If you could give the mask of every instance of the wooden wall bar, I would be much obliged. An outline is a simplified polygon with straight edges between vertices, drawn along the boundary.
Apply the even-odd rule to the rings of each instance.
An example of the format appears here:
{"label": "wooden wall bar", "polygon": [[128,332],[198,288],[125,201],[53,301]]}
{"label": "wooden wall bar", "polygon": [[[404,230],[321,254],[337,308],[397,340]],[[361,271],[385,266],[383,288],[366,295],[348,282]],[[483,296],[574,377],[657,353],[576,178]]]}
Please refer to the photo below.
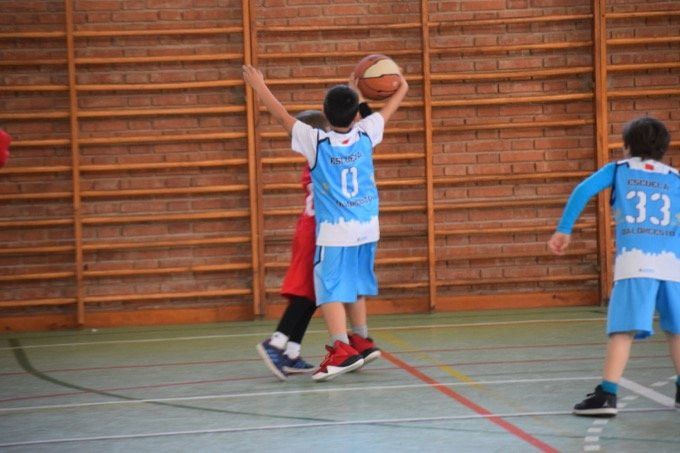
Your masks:
{"label": "wooden wall bar", "polygon": [[402,108],[389,125],[376,155],[376,175],[381,192],[382,237],[376,265],[382,294],[370,304],[371,314],[606,303],[612,271],[612,233],[606,194],[590,205],[576,228],[574,249],[564,258],[553,258],[544,246],[574,185],[597,167],[620,155],[622,125],[637,115],[651,114],[666,122],[673,136],[670,162],[679,167],[680,129],[680,3],[664,1],[603,0],[545,1],[536,6],[523,2],[358,1],[350,6],[325,2],[273,2],[265,0],[219,0],[191,5],[174,0],[134,9],[122,0],[98,4],[73,0],[13,3],[12,10],[0,11],[0,102],[0,127],[14,135],[11,162],[0,171],[0,288],[0,320],[3,329],[22,330],[66,327],[218,321],[278,316],[286,303],[277,293],[288,262],[293,229],[305,199],[298,182],[304,161],[290,151],[289,140],[243,84],[240,67],[244,62],[258,65],[275,93],[292,113],[320,108],[324,93],[333,84],[344,83],[359,58],[371,53],[387,53],[400,64],[412,88]]}

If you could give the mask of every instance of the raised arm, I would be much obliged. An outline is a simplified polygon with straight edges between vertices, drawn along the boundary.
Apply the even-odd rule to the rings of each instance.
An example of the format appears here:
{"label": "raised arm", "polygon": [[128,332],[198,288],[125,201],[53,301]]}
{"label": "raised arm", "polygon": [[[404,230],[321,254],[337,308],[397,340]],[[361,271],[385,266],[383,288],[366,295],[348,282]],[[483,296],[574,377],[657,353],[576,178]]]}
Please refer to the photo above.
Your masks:
{"label": "raised arm", "polygon": [[391,117],[396,111],[400,105],[408,91],[409,87],[407,82],[404,77],[400,74],[401,78],[401,82],[400,86],[396,92],[392,96],[387,99],[385,104],[380,111],[380,113],[383,117],[386,124]]}
{"label": "raised arm", "polygon": [[286,130],[290,134],[296,121],[294,117],[290,115],[285,108],[271,92],[264,81],[262,73],[257,69],[250,65],[243,65],[242,69],[243,73],[243,78],[246,83],[250,85],[269,112]]}

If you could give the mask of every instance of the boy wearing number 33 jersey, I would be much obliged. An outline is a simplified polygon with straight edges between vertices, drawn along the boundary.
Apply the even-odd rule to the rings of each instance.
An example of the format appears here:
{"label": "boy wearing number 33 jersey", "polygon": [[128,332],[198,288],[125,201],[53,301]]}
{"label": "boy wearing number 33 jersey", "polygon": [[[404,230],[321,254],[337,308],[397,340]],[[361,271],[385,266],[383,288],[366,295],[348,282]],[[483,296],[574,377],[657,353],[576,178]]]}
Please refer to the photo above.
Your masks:
{"label": "boy wearing number 33 jersey", "polygon": [[[606,188],[611,188],[611,200],[616,226],[616,252],[614,268],[614,284],[609,303],[607,323],[608,344],[603,373],[603,379],[592,394],[574,407],[574,414],[590,416],[616,416],[616,395],[634,338],[645,338],[653,334],[653,320],[655,309],[659,314],[661,327],[667,335],[676,372],[680,375],[680,176],[677,170],[660,162],[670,142],[670,136],[664,124],[654,118],[642,117],[630,122],[623,131],[624,149],[628,158],[608,164],[578,185],[569,198],[556,232],[547,245],[556,254],[563,254],[569,243],[573,225],[590,198]],[[676,406],[680,407],[680,376],[676,377]]]}

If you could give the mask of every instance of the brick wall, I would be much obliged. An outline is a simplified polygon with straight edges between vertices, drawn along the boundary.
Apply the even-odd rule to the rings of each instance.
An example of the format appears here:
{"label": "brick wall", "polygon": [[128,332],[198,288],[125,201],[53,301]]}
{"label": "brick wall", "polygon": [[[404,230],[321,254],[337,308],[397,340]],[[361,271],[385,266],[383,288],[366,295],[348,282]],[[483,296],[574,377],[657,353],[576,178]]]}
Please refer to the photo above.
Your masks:
{"label": "brick wall", "polygon": [[[309,0],[260,0],[253,2],[252,23],[243,25],[243,3],[227,0],[141,0],[73,1],[75,90],[70,92],[65,1],[1,3],[0,126],[15,137],[10,165],[0,171],[1,279],[0,313],[5,329],[74,324],[77,299],[85,302],[85,325],[250,319],[254,312],[276,317],[284,302],[277,293],[289,256],[290,240],[303,197],[298,184],[302,161],[290,152],[288,140],[265,112],[257,113],[255,129],[249,132],[240,66],[247,57],[262,69],[274,92],[292,112],[319,107],[326,88],[345,81],[358,59],[371,52],[392,55],[410,80],[411,90],[376,152],[376,176],[381,189],[382,233],[377,269],[382,295],[371,305],[373,312],[427,312],[432,301],[440,310],[599,302],[595,203],[590,203],[576,232],[574,253],[562,259],[550,256],[544,245],[575,182],[596,168],[592,1],[545,0],[429,1],[429,32],[424,43],[420,1],[328,2]],[[651,114],[665,121],[675,138],[670,160],[678,167],[678,45],[668,39],[680,35],[678,2],[607,1],[609,145],[615,158],[622,125],[636,115]],[[671,11],[657,17],[618,17],[636,11]],[[254,135],[257,159],[249,161],[248,133]],[[245,47],[244,32],[252,25],[253,50]],[[253,194],[261,194],[261,212],[251,211]],[[433,263],[429,263],[428,225],[433,233]],[[627,42],[640,38],[658,38],[669,42]],[[433,201],[428,215],[428,180]],[[423,68],[423,49],[429,58],[429,67]]]}

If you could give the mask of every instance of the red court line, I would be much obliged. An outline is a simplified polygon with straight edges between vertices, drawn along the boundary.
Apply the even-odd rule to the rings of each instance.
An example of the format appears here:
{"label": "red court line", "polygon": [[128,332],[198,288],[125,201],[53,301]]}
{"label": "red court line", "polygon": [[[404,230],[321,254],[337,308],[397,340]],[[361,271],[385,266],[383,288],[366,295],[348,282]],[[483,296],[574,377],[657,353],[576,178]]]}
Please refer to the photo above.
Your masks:
{"label": "red court line", "polygon": [[428,384],[432,385],[434,389],[457,401],[512,434],[518,437],[544,452],[558,453],[558,450],[531,435],[520,428],[495,415],[491,412],[447,387],[442,385],[434,379],[421,372],[407,363],[387,352],[383,350],[381,355],[398,367],[404,370],[413,376]]}

